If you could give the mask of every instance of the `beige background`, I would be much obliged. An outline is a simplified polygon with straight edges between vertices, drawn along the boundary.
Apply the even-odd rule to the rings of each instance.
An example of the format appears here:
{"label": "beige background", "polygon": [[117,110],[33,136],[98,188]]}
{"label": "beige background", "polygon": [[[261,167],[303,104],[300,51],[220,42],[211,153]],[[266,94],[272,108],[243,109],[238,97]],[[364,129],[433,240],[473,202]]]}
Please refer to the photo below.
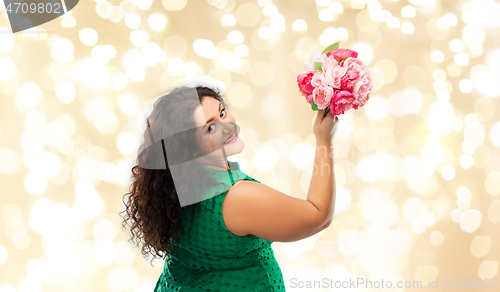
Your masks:
{"label": "beige background", "polygon": [[[152,291],[164,264],[156,259],[152,268],[127,242],[128,234],[121,227],[122,196],[126,193],[138,138],[136,118],[141,105],[175,85],[181,85],[187,74],[206,75],[222,80],[228,89],[224,96],[242,129],[245,151],[233,157],[247,174],[291,196],[305,199],[311,174],[314,151],[313,113],[295,83],[311,53],[339,40],[341,48],[355,49],[371,70],[374,89],[366,106],[340,116],[340,128],[335,140],[337,204],[333,225],[319,234],[295,243],[273,243],[274,252],[282,270],[288,291],[329,291],[325,289],[291,289],[291,278],[303,281],[340,280],[361,277],[376,281],[422,281],[424,287],[417,289],[360,289],[356,291],[437,291],[427,287],[429,280],[439,279],[440,290],[447,278],[475,279],[499,278],[500,240],[500,120],[498,116],[500,85],[500,5],[498,1],[407,0],[403,1],[217,1],[113,1],[81,1],[70,14],[25,32],[12,34],[5,11],[0,17],[0,292],[75,291]],[[459,282],[453,291],[494,289],[460,288]]]}

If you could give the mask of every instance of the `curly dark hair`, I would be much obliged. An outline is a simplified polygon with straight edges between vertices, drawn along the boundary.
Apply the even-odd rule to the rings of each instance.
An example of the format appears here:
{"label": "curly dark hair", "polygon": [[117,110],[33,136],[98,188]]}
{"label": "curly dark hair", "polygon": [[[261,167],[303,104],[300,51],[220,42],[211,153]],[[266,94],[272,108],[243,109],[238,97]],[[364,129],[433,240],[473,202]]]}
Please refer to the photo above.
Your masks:
{"label": "curly dark hair", "polygon": [[[171,166],[173,160],[184,161],[192,159],[193,153],[198,152],[198,140],[194,131],[197,127],[194,120],[194,112],[206,97],[212,97],[221,102],[223,106],[227,107],[222,96],[218,90],[202,86],[196,86],[196,90],[199,100],[193,100],[193,88],[182,86],[174,89],[157,99],[147,120],[149,126],[144,133],[143,140],[138,150],[138,163],[132,169],[132,182],[127,193],[123,197],[124,206],[122,228],[130,227],[131,242],[139,248],[142,255],[147,259],[152,255],[151,262],[156,258],[169,259],[178,248],[181,236],[184,232],[181,223],[183,211],[190,208],[193,220],[195,212],[199,209],[200,204],[196,203],[182,207],[177,194],[182,192],[199,196],[204,188],[215,183],[211,176],[196,165],[180,164],[181,168],[182,175],[193,179],[182,184],[177,181],[175,187],[170,168],[164,159],[158,159],[158,147],[150,147],[154,143],[151,137],[168,137],[176,133],[176,139],[166,139],[164,146],[168,149],[172,149],[179,154],[174,157],[165,157]],[[153,169],[140,167],[149,163],[149,165],[163,163]]]}

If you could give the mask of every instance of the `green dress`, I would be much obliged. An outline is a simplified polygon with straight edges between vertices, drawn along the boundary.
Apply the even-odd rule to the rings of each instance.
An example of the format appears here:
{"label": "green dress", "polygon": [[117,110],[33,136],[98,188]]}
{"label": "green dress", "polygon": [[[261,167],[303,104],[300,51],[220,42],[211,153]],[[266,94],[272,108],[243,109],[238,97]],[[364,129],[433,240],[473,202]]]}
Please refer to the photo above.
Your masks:
{"label": "green dress", "polygon": [[[191,222],[189,209],[183,210],[181,225],[191,228],[186,236],[181,236],[179,244],[180,248],[171,259],[165,262],[164,269],[157,282],[154,292],[179,291],[251,291],[256,292],[285,291],[284,282],[281,270],[275,258],[271,245],[273,241],[265,240],[250,234],[243,236],[236,236],[227,229],[223,217],[222,211],[223,201],[228,191],[223,192],[215,186],[206,192],[216,192],[220,194],[195,204],[201,204],[199,213],[195,213],[194,222]],[[216,181],[224,183],[228,189],[236,182],[243,179],[260,182],[250,177],[242,172],[237,162],[228,161],[231,170],[220,170],[203,167],[211,173]]]}

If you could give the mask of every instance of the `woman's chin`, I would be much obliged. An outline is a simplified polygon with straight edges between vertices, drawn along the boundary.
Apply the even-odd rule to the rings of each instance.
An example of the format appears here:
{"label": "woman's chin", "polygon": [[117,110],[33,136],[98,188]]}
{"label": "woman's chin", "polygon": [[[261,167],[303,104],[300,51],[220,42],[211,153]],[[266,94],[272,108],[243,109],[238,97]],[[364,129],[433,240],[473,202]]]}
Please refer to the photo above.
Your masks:
{"label": "woman's chin", "polygon": [[238,140],[231,144],[225,146],[225,151],[228,152],[230,152],[230,154],[228,153],[228,156],[240,153],[244,150],[245,146],[245,144],[242,139],[238,139]]}

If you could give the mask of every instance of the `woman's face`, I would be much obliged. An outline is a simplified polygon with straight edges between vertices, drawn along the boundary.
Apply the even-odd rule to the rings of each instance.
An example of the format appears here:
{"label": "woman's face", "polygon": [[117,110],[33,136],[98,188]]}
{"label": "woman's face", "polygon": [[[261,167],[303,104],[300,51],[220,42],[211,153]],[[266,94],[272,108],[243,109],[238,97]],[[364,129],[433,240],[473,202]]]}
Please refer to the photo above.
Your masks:
{"label": "woman's face", "polygon": [[[226,157],[242,152],[245,146],[244,142],[239,135],[239,129],[234,118],[217,99],[209,96],[205,96],[200,106],[194,111],[194,119],[198,127],[197,132],[200,143],[200,153],[198,156],[202,164],[226,169],[224,151]],[[228,139],[233,140],[228,143]]]}

